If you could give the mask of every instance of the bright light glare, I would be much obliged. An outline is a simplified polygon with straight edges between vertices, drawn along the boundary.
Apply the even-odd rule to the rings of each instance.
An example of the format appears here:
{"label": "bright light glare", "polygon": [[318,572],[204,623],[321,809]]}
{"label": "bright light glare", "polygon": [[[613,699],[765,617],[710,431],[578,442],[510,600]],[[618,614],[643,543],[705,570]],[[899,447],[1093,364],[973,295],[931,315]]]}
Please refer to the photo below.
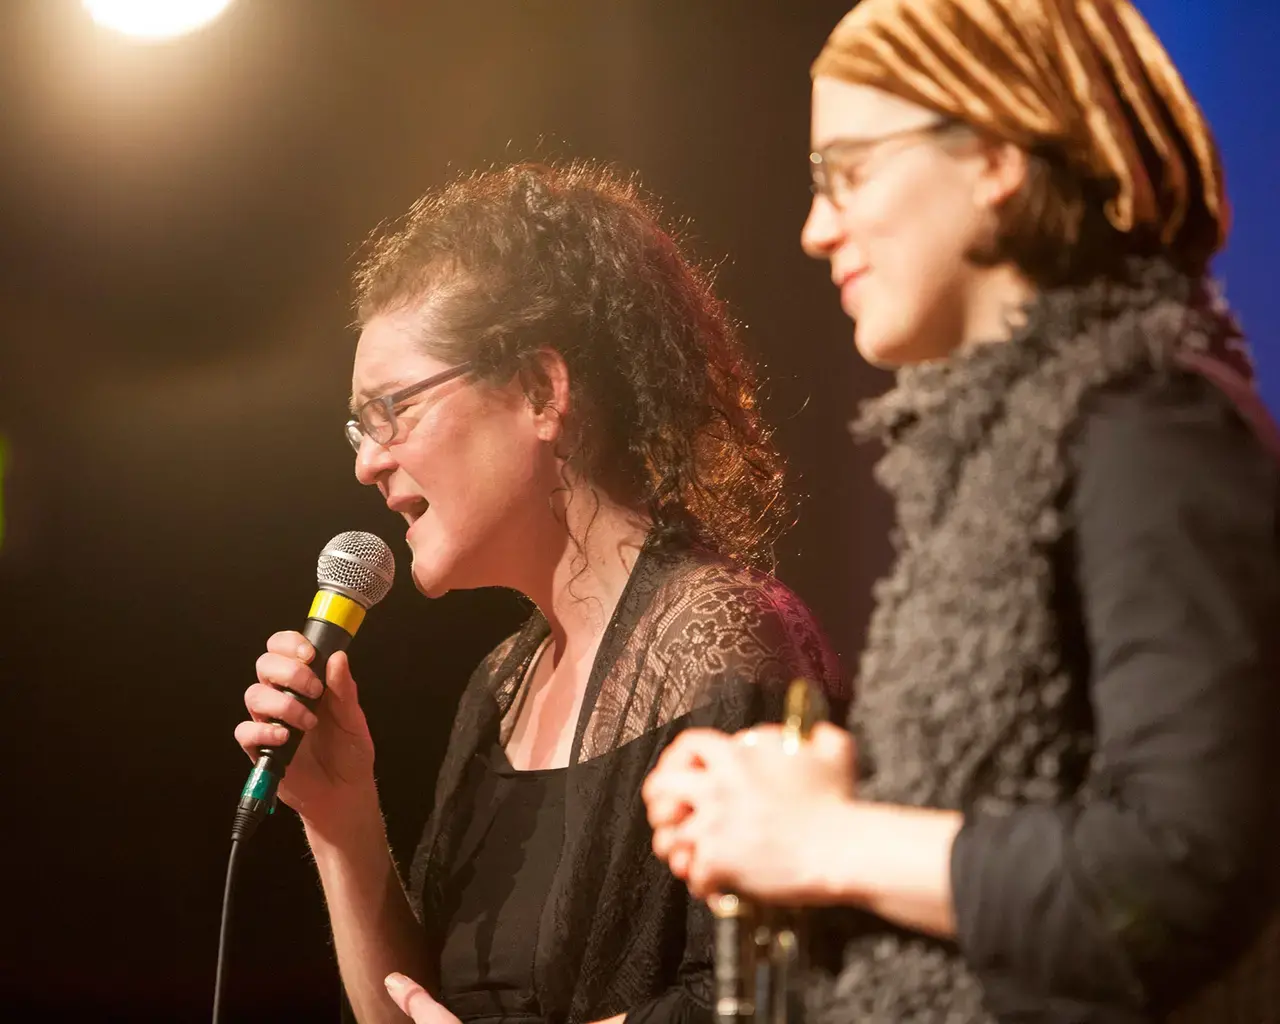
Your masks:
{"label": "bright light glare", "polygon": [[145,40],[164,40],[188,33],[204,26],[223,13],[233,0],[83,0],[83,6],[98,24],[132,37]]}

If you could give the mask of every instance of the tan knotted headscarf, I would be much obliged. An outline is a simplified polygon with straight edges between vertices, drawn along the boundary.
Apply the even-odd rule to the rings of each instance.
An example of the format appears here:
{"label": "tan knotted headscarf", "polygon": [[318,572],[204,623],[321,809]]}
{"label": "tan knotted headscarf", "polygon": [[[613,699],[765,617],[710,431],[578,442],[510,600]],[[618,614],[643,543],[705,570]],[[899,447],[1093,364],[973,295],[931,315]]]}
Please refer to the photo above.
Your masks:
{"label": "tan knotted headscarf", "polygon": [[1050,145],[1083,175],[1116,186],[1106,214],[1118,231],[1151,228],[1169,248],[1204,261],[1226,240],[1228,213],[1219,154],[1208,125],[1160,41],[1128,0],[863,0],[834,28],[811,73],[872,86],[955,118],[1027,149]]}

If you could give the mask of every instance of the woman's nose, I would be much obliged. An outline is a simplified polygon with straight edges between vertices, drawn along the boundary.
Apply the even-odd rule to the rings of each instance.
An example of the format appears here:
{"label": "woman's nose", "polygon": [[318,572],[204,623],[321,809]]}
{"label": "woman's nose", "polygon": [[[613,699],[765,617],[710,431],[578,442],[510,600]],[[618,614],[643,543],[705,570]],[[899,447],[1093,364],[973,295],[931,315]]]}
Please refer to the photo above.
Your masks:
{"label": "woman's nose", "polygon": [[839,212],[832,202],[823,195],[819,194],[813,197],[809,212],[801,232],[801,245],[806,254],[813,258],[820,259],[828,259],[843,237],[843,232]]}
{"label": "woman's nose", "polygon": [[365,435],[358,449],[355,453],[355,476],[362,485],[374,485],[379,477],[394,465],[395,461],[390,449],[377,443]]}

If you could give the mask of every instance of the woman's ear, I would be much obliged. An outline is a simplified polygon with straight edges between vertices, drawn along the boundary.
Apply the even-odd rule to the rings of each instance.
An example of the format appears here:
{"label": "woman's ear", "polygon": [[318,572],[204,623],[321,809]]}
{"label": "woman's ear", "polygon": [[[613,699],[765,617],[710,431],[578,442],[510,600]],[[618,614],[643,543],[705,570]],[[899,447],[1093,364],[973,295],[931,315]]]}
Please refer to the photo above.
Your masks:
{"label": "woman's ear", "polygon": [[1020,190],[1028,177],[1028,154],[1020,147],[1008,142],[999,142],[984,146],[984,162],[975,189],[975,200],[981,206],[993,211],[999,208]]}
{"label": "woman's ear", "polygon": [[525,360],[520,371],[521,383],[535,421],[535,428],[541,440],[552,442],[559,438],[564,428],[564,419],[569,414],[571,401],[569,371],[562,355],[554,349],[542,348]]}

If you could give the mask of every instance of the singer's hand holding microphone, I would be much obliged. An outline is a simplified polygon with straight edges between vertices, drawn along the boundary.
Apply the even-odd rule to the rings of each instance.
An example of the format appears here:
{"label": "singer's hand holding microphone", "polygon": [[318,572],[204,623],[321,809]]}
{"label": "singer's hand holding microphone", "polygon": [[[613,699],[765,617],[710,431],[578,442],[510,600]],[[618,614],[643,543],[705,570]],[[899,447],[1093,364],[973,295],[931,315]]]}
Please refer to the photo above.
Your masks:
{"label": "singer's hand holding microphone", "polygon": [[[279,747],[289,736],[281,721],[301,731],[307,737],[289,766],[278,790],[279,799],[320,829],[339,817],[345,800],[367,796],[373,784],[374,749],[345,651],[332,654],[327,665],[327,693],[310,666],[316,649],[297,631],[285,631],[272,634],[256,664],[257,681],[245,692],[245,705],[252,720],[239,723],[234,736],[251,760],[256,761],[260,748]],[[292,695],[300,694],[318,701],[313,712]]]}
{"label": "singer's hand holding microphone", "polygon": [[354,531],[335,536],[323,549],[317,567],[317,591],[303,629],[273,633],[256,664],[257,681],[245,692],[245,705],[252,719],[238,724],[234,737],[256,766],[242,794],[233,834],[249,836],[277,798],[296,810],[310,828],[325,832],[341,827],[347,809],[377,800],[373,772],[374,750],[345,650],[360,626],[368,609],[386,596],[394,577],[394,560],[384,541],[371,534]]}

